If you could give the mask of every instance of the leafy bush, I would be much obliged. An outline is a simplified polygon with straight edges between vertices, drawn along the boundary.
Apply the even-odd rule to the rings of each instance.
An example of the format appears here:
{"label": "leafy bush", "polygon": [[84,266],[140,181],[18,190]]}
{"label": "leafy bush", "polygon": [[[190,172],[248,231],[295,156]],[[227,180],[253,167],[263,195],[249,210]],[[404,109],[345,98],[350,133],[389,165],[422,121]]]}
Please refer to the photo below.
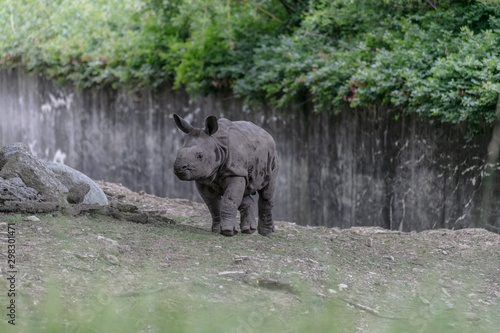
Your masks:
{"label": "leafy bush", "polygon": [[265,103],[280,107],[296,103],[313,102],[315,111],[339,111],[348,105],[352,107],[379,104],[391,104],[406,112],[416,112],[423,118],[446,122],[468,124],[471,135],[479,133],[482,126],[495,120],[495,107],[498,97],[500,69],[499,65],[500,3],[495,0],[383,0],[98,0],[80,1],[58,0],[4,0],[0,10],[0,27],[4,33],[0,39],[0,67],[22,66],[29,71],[35,71],[62,82],[72,81],[82,88],[110,85],[114,87],[143,88],[157,87],[169,81],[193,94],[211,94],[229,90],[246,99],[247,103]]}

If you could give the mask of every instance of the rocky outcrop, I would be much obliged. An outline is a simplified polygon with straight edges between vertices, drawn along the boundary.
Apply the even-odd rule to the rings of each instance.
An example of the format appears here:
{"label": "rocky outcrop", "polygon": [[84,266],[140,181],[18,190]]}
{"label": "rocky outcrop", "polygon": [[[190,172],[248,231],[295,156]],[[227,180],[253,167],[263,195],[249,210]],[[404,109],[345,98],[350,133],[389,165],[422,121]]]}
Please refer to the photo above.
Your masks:
{"label": "rocky outcrop", "polygon": [[171,224],[176,222],[156,212],[141,211],[133,204],[121,202],[120,197],[112,198],[111,205],[102,189],[91,179],[79,171],[60,163],[45,162],[35,157],[24,143],[16,143],[0,148],[0,212],[11,212],[44,213],[59,211],[76,216],[85,213],[90,213],[106,215],[117,219],[130,221],[138,223],[166,223]]}
{"label": "rocky outcrop", "polygon": [[94,181],[80,172],[62,164],[54,163],[47,163],[35,157],[24,143],[14,143],[0,149],[0,211],[12,211],[45,212],[57,210],[72,204],[107,206],[108,201],[104,193]]}
{"label": "rocky outcrop", "polygon": [[38,201],[55,202],[66,205],[67,201],[68,188],[60,182],[52,171],[48,170],[46,164],[32,155],[28,147],[22,143],[15,143],[7,146],[0,149],[0,177],[6,180],[20,178],[26,186],[36,191],[40,196]]}

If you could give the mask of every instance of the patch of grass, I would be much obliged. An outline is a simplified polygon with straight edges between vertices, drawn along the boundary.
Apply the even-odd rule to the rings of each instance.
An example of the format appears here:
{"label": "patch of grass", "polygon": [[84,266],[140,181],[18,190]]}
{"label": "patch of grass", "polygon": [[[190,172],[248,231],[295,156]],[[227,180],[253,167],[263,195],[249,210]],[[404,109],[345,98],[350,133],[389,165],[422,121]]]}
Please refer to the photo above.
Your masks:
{"label": "patch of grass", "polygon": [[[276,233],[271,237],[240,235],[230,238],[211,233],[209,218],[186,218],[177,224],[140,224],[92,215],[78,217],[39,215],[40,222],[22,221],[22,217],[2,215],[0,221],[16,221],[18,276],[16,283],[17,325],[13,329],[0,314],[0,332],[306,332],[421,332],[460,331],[491,332],[500,325],[499,236],[485,231],[450,231],[446,233],[390,234],[371,228],[354,228],[349,230],[303,227],[278,221]],[[8,303],[5,262],[0,255],[0,308]]]}
{"label": "patch of grass", "polygon": [[[339,296],[322,299],[310,293],[301,293],[301,301],[291,305],[284,311],[265,298],[254,298],[250,300],[242,300],[235,298],[226,302],[214,302],[209,295],[213,292],[203,287],[195,288],[196,297],[190,298],[178,290],[167,288],[158,288],[153,292],[146,291],[138,294],[110,295],[108,290],[97,284],[84,300],[76,301],[64,297],[58,286],[59,281],[53,280],[48,283],[47,292],[39,304],[33,305],[31,296],[26,295],[21,298],[15,328],[4,320],[0,322],[0,328],[2,332],[139,332],[313,332],[354,332],[362,328],[372,332],[494,332],[500,322],[497,313],[462,313],[460,304],[454,308],[444,305],[430,312],[415,300],[407,299],[402,301],[404,306],[412,309],[413,314],[407,317],[385,316],[381,308],[380,316],[375,314],[360,321],[358,310],[355,306],[348,304]],[[482,325],[471,325],[470,321],[478,322]],[[304,285],[299,289],[307,291],[308,286]]]}

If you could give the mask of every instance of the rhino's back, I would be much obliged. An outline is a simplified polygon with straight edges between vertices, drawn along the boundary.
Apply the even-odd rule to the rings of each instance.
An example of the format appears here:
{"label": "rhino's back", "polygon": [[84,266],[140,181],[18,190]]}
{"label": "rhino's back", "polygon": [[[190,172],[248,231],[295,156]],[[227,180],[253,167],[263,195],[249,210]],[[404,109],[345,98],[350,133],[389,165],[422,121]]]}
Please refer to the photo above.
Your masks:
{"label": "rhino's back", "polygon": [[231,145],[232,142],[228,140],[239,140],[240,138],[233,136],[229,138],[231,129],[236,129],[241,134],[241,140],[244,140],[254,147],[259,150],[266,150],[270,149],[275,152],[276,149],[274,140],[270,134],[262,128],[249,121],[231,121],[224,118],[218,119],[219,129],[215,136],[216,138],[225,145]]}
{"label": "rhino's back", "polygon": [[232,122],[223,118],[219,120],[219,130],[215,135],[216,139],[223,144],[233,158],[229,158],[228,164],[225,169],[230,172],[235,167],[239,167],[238,163],[245,163],[244,169],[245,175],[240,167],[238,176],[244,176],[247,180],[247,191],[252,193],[261,189],[271,182],[275,181],[276,176],[278,169],[278,162],[275,142],[271,135],[259,126],[247,121],[236,121]]}
{"label": "rhino's back", "polygon": [[275,150],[275,142],[271,135],[267,131],[251,122],[245,121],[235,121],[233,123],[248,141],[261,149],[271,149]]}

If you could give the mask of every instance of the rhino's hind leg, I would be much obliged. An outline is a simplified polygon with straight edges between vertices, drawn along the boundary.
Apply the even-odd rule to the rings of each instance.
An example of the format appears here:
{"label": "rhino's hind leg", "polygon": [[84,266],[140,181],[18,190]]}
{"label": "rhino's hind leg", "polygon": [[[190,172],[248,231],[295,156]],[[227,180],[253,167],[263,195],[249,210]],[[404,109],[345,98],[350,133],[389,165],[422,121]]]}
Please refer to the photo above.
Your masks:
{"label": "rhino's hind leg", "polygon": [[240,212],[241,218],[240,229],[242,233],[249,234],[253,234],[257,228],[257,224],[255,216],[255,203],[253,198],[249,195],[243,197],[242,202],[238,209]]}
{"label": "rhino's hind leg", "polygon": [[274,204],[273,200],[274,188],[274,184],[270,184],[263,189],[259,191],[258,212],[259,216],[258,225],[258,232],[260,235],[267,236],[274,232],[274,224],[272,214],[272,209]]}

